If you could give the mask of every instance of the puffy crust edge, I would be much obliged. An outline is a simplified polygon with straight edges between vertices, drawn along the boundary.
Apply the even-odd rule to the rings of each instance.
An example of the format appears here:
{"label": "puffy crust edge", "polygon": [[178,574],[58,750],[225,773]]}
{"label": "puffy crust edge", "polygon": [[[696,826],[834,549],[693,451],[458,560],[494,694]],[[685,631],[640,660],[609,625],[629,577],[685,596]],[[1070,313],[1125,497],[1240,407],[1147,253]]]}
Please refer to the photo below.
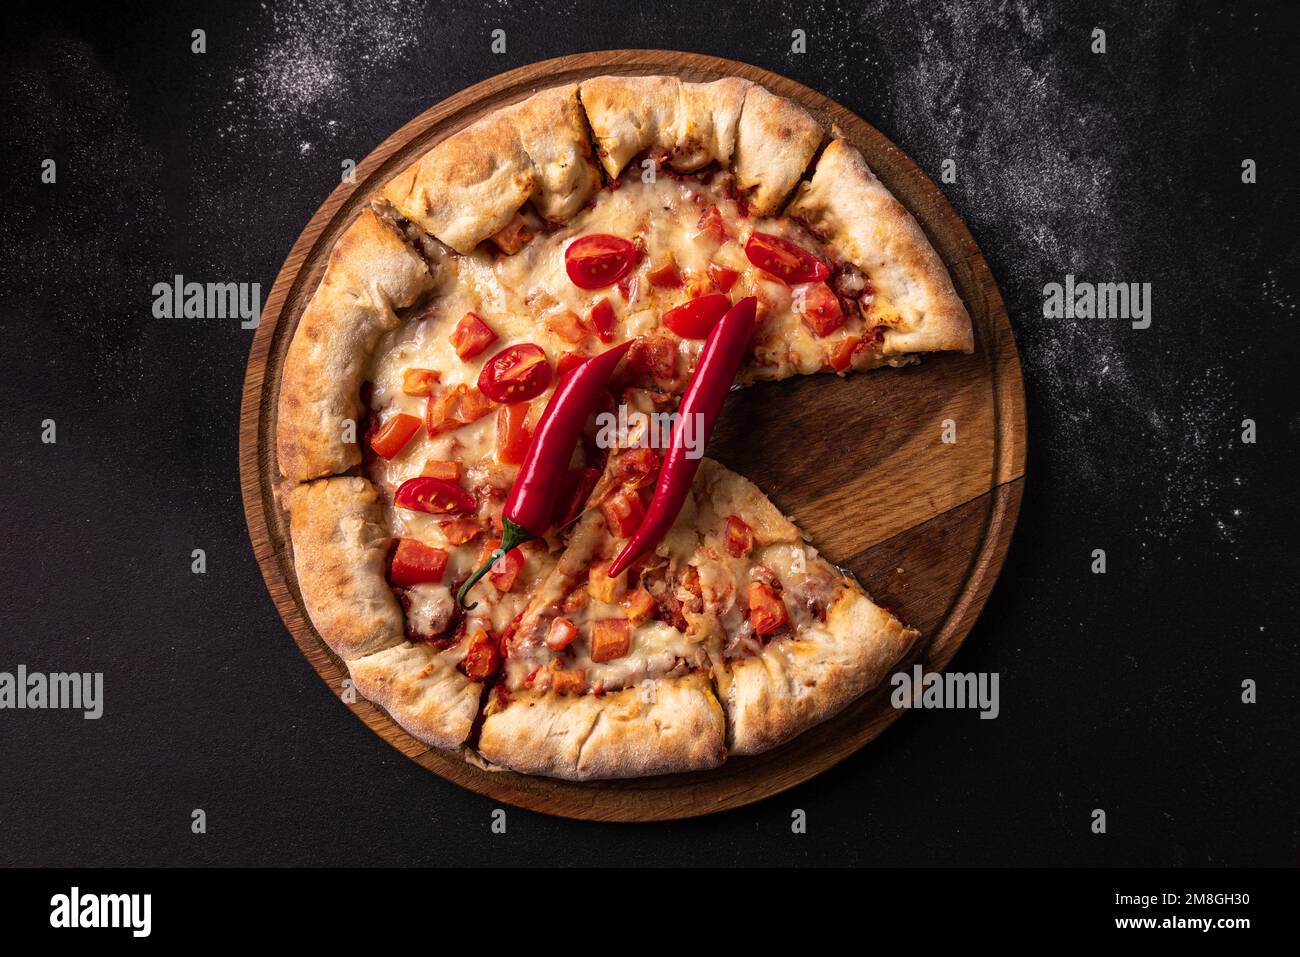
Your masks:
{"label": "puffy crust edge", "polygon": [[358,444],[344,441],[344,425],[350,419],[360,431],[360,387],[367,363],[381,335],[401,322],[394,310],[409,307],[433,287],[433,279],[424,261],[369,208],[341,235],[330,254],[323,278],[304,311],[288,348],[280,387],[276,427],[278,466],[284,476],[297,482],[341,472],[361,461]]}
{"label": "puffy crust edge", "polygon": [[483,685],[467,678],[445,654],[428,645],[404,642],[365,657],[348,661],[349,672],[358,691],[365,697],[383,707],[400,726],[419,740],[439,748],[455,748],[463,744],[469,736],[479,709]]}
{"label": "puffy crust edge", "polygon": [[331,649],[341,658],[348,660],[372,654],[402,642],[404,635],[404,616],[384,576],[384,563],[390,537],[383,525],[378,491],[368,480],[358,477],[332,477],[297,486],[287,493],[294,558],[301,593],[312,623]]}
{"label": "puffy crust edge", "polygon": [[547,219],[565,220],[578,211],[599,185],[599,175],[591,159],[591,146],[577,99],[576,84],[541,91],[522,102],[493,111],[435,146],[384,186],[383,195],[402,215],[461,254],[469,253],[481,242],[507,225],[522,205],[533,197],[540,211]]}
{"label": "puffy crust edge", "polygon": [[653,679],[635,687],[603,695],[565,696],[550,692],[515,692],[504,707],[492,701],[478,741],[478,752],[488,761],[520,772],[577,781],[645,776],[708,769],[721,765],[726,755],[723,711],[707,678],[697,673],[681,677]]}
{"label": "puffy crust edge", "polygon": [[749,202],[751,209],[760,216],[774,213],[798,183],[825,135],[821,125],[801,107],[788,99],[773,94],[758,84],[750,85],[739,120],[736,137],[734,164],[737,185],[743,190],[752,190]]}
{"label": "puffy crust edge", "polygon": [[744,101],[752,83],[741,78],[729,77],[706,83],[684,82],[673,76],[597,76],[583,82],[579,94],[598,145],[597,155],[608,176],[617,177],[633,157],[649,149],[668,152],[670,165],[680,172],[690,172],[715,161],[725,165],[731,161]]}
{"label": "puffy crust edge", "polygon": [[720,685],[728,720],[729,747],[733,754],[754,754],[773,748],[832,716],[882,680],[919,636],[857,591],[848,591],[830,610],[824,627],[807,629],[794,639],[779,639],[768,644],[761,655],[732,662],[729,669],[723,669]]}
{"label": "puffy crust edge", "polygon": [[885,329],[884,351],[892,354],[950,350],[970,353],[974,347],[972,323],[947,270],[918,223],[877,178],[857,149],[838,137],[824,149],[810,181],[803,183],[784,211],[830,239],[854,263],[868,273],[877,293],[902,312],[903,327]]}

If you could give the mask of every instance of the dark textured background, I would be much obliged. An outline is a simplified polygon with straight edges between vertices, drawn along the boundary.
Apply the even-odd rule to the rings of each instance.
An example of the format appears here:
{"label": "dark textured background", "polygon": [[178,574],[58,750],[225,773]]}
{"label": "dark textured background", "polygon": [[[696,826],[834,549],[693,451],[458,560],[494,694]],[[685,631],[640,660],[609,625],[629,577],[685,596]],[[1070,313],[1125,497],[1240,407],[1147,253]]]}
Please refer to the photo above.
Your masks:
{"label": "dark textured background", "polygon": [[[508,863],[1207,864],[1295,863],[1297,856],[1296,466],[1296,21],[1268,7],[1114,3],[1105,5],[729,4],[455,3],[429,7],[370,3],[105,5],[87,14],[32,3],[10,18],[3,43],[0,310],[4,322],[1,669],[104,671],[106,715],[96,722],[68,712],[0,712],[0,864]],[[153,320],[150,286],[179,272],[196,281],[260,281],[264,296],[295,236],[337,181],[343,157],[358,158],[428,105],[495,72],[562,53],[630,46],[690,49],[749,61],[823,90],[880,128],[935,177],[945,156],[958,161],[959,182],[943,186],[1001,281],[1024,358],[1031,428],[1030,476],[1016,538],[997,589],[953,667],[1001,673],[1002,717],[990,722],[968,712],[914,713],[842,766],[782,797],[717,817],[662,826],[582,825],[511,810],[507,837],[489,833],[490,804],[409,763],[339,705],[289,639],[262,584],[242,519],[236,458],[239,393],[251,335],[228,320]],[[1154,325],[1139,333],[1122,320],[1043,320],[1042,287],[1070,270],[1083,279],[1154,283]],[[1235,441],[1245,416],[1258,421],[1258,445]],[[492,28],[507,30],[508,55],[487,53]],[[1109,574],[1089,574],[1091,549],[1107,549]],[[807,836],[788,833],[794,807],[809,812]],[[1108,810],[1109,834],[1089,833],[1093,807]],[[1259,682],[1259,704],[1239,703],[1242,678]],[[1106,29],[1109,53],[1089,53],[1092,26]],[[190,834],[190,809],[206,809],[209,833]],[[43,418],[58,420],[58,445],[38,441]],[[207,549],[208,575],[189,572],[193,547]],[[57,185],[38,182],[43,158],[58,160]],[[808,53],[788,53],[793,28],[808,30]],[[1240,183],[1242,158],[1258,161],[1259,183]],[[208,53],[189,52],[192,28],[207,30]]]}

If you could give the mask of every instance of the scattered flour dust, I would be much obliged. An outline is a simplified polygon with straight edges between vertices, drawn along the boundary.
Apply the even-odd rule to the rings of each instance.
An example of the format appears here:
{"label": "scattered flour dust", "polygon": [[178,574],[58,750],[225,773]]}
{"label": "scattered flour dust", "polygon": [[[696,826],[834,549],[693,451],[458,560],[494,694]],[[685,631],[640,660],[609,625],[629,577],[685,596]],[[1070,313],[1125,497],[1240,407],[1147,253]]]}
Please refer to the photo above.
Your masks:
{"label": "scattered flour dust", "polygon": [[[395,62],[417,44],[417,29],[425,22],[428,10],[407,0],[290,0],[263,5],[272,19],[270,31],[258,25],[260,36],[250,39],[251,59],[234,77],[234,97],[227,104],[232,114],[223,133],[232,136],[246,135],[249,125],[265,126],[314,119],[324,124],[327,133],[337,129],[338,121],[325,115],[340,108],[341,100],[366,87],[366,82],[396,69]],[[299,147],[304,155],[311,150],[310,142]]]}
{"label": "scattered flour dust", "polygon": [[[1168,540],[1209,521],[1225,541],[1231,541],[1242,513],[1223,502],[1230,497],[1223,471],[1234,437],[1229,384],[1222,368],[1187,369],[1175,336],[1167,355],[1156,355],[1159,329],[1135,330],[1123,319],[1047,319],[1042,316],[1042,286],[1069,273],[1095,281],[1145,280],[1151,231],[1125,222],[1124,181],[1140,163],[1124,127],[1132,118],[1126,104],[1091,96],[1088,83],[1079,81],[1079,60],[1063,52],[1058,13],[1033,3],[967,4],[868,3],[859,26],[876,32],[880,49],[901,51],[890,75],[892,124],[906,149],[936,178],[943,158],[957,160],[958,183],[942,187],[957,201],[976,235],[1011,236],[1015,245],[993,255],[1012,314],[1031,399],[1032,430],[1050,469],[1053,492],[1098,509],[1122,502],[1137,482],[1151,493],[1141,519],[1143,539]],[[1161,317],[1160,283],[1155,284],[1155,323],[1176,321],[1169,307]],[[1156,8],[1147,29],[1160,30],[1171,11]],[[1169,377],[1151,374],[1152,363],[1181,371]],[[1144,77],[1129,79],[1140,90]]]}

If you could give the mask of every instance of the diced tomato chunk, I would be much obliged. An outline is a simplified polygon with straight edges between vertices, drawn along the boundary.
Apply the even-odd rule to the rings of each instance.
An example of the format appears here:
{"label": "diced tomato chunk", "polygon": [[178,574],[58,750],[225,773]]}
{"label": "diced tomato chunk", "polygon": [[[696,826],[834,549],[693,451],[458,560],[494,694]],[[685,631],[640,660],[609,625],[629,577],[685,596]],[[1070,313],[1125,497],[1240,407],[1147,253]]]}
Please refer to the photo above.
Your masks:
{"label": "diced tomato chunk", "polygon": [[862,345],[862,339],[858,336],[848,336],[835,345],[829,359],[830,367],[837,373],[845,372],[852,367],[854,358]]}
{"label": "diced tomato chunk", "polygon": [[445,550],[426,545],[415,539],[402,538],[398,542],[390,567],[389,578],[392,584],[403,587],[411,587],[419,584],[442,582],[449,554]]}
{"label": "diced tomato chunk", "polygon": [[[507,552],[504,556],[493,563],[488,577],[499,592],[505,594],[513,588],[525,562],[524,554],[517,548]],[[500,545],[500,538],[486,542],[478,563],[485,562]]]}
{"label": "diced tomato chunk", "polygon": [[403,373],[403,391],[405,395],[420,396],[428,396],[440,381],[441,377],[440,371],[420,368],[408,368]]}
{"label": "diced tomato chunk", "polygon": [[630,649],[631,623],[627,618],[606,618],[592,622],[590,641],[590,656],[593,662],[604,662],[625,656]]}
{"label": "diced tomato chunk", "polygon": [[629,620],[634,624],[639,624],[650,619],[653,615],[657,606],[654,597],[643,587],[639,587],[634,591],[630,592],[622,601],[622,605],[626,612]]}
{"label": "diced tomato chunk", "polygon": [[824,337],[839,328],[846,321],[839,299],[825,282],[797,286],[794,291],[793,304],[805,324],[819,337]]}
{"label": "diced tomato chunk", "polygon": [[600,506],[610,533],[616,538],[628,538],[634,533],[644,517],[645,509],[640,497],[634,491],[620,490],[603,501]]}
{"label": "diced tomato chunk", "polygon": [[450,340],[459,357],[467,361],[477,356],[493,342],[497,339],[497,335],[476,313],[468,312],[458,323],[451,335]]}
{"label": "diced tomato chunk", "polygon": [[579,636],[579,630],[572,622],[563,617],[558,617],[552,621],[545,640],[547,647],[554,651],[560,651],[572,643]]}
{"label": "diced tomato chunk", "polygon": [[461,463],[454,461],[448,461],[429,459],[425,463],[420,476],[436,478],[455,483],[461,479]]}
{"label": "diced tomato chunk", "polygon": [[762,582],[752,582],[748,587],[749,620],[756,633],[761,636],[770,635],[789,623],[788,611],[783,601],[770,586]]}
{"label": "diced tomato chunk", "polygon": [[527,402],[500,405],[497,418],[497,459],[501,464],[518,465],[522,463],[529,447],[531,434],[525,425],[532,405]]}
{"label": "diced tomato chunk", "polygon": [[710,204],[703,208],[696,227],[702,237],[706,237],[716,243],[721,243],[727,238],[727,234],[720,211],[716,205]]}
{"label": "diced tomato chunk", "polygon": [[616,474],[619,479],[637,488],[653,485],[660,467],[660,460],[657,452],[652,448],[645,446],[639,446],[623,451],[616,464]]}
{"label": "diced tomato chunk", "polygon": [[483,525],[476,519],[464,518],[440,522],[439,527],[451,545],[460,545],[472,540],[483,532]]}
{"label": "diced tomato chunk", "polygon": [[533,235],[522,215],[517,211],[511,221],[499,231],[491,236],[491,241],[504,253],[511,256],[532,240]]}
{"label": "diced tomato chunk", "polygon": [[478,420],[492,410],[494,404],[476,388],[465,384],[461,384],[434,392],[427,398],[425,421],[426,431],[430,438],[454,430]]}
{"label": "diced tomato chunk", "polygon": [[647,281],[653,286],[659,288],[680,288],[684,282],[674,259],[670,258],[659,266],[646,272]]}
{"label": "diced tomato chunk", "polygon": [[420,419],[416,416],[403,413],[397,413],[386,420],[378,430],[370,439],[370,448],[379,456],[391,460],[402,450],[420,429]]}
{"label": "diced tomato chunk", "polygon": [[731,515],[726,519],[725,534],[725,546],[727,553],[734,557],[745,557],[753,550],[754,542],[753,533],[751,527],[737,516]]}
{"label": "diced tomato chunk", "polygon": [[602,342],[607,344],[613,342],[614,338],[613,332],[616,318],[614,309],[608,298],[603,298],[595,304],[588,315],[587,324],[590,329]]}
{"label": "diced tomato chunk", "polygon": [[499,644],[483,629],[479,629],[470,640],[462,665],[467,676],[474,681],[485,681],[497,672],[502,662]]}
{"label": "diced tomato chunk", "polygon": [[726,293],[730,291],[740,276],[739,271],[712,262],[708,268],[709,276],[720,291]]}

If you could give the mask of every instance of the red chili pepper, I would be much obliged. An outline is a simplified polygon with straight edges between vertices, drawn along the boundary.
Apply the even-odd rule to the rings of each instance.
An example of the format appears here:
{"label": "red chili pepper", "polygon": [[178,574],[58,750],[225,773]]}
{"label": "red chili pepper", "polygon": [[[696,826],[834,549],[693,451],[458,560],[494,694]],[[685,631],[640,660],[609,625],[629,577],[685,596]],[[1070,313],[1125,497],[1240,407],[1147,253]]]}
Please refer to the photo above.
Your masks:
{"label": "red chili pepper", "polygon": [[464,604],[467,593],[507,552],[540,535],[549,527],[573,451],[587,419],[615,368],[631,344],[630,340],[584,362],[565,374],[556,387],[537,425],[503,509],[501,542],[484,563],[460,588],[457,599],[461,606],[472,609],[476,604]]}
{"label": "red chili pepper", "polygon": [[655,546],[675,521],[691,487],[701,459],[688,457],[683,431],[697,420],[702,426],[702,440],[706,442],[746,352],[755,323],[757,299],[751,296],[741,300],[722,317],[707,338],[691,381],[679,406],[669,448],[661,467],[654,496],[640,525],[608,569],[609,577],[616,577],[641,555]]}

